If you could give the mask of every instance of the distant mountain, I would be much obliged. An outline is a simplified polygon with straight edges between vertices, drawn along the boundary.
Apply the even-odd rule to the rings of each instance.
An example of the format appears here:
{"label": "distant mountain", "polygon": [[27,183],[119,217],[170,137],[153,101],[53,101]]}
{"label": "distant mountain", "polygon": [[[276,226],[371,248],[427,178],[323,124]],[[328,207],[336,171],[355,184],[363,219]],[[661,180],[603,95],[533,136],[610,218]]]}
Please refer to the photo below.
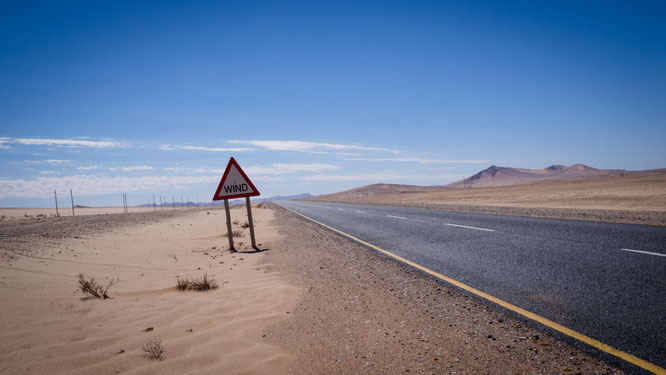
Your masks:
{"label": "distant mountain", "polygon": [[[175,205],[176,208],[183,207],[196,207],[198,203],[194,202],[188,201],[186,202],[164,202],[161,204],[165,207],[172,207]],[[211,202],[198,202],[199,206],[211,206]],[[153,207],[153,203],[148,203],[150,204],[143,204],[137,206],[139,207]],[[156,201],[155,205],[156,207],[160,207],[160,203]]]}
{"label": "distant mountain", "polygon": [[[303,194],[284,196],[276,196],[264,198],[254,198],[256,197],[251,198],[251,202],[270,202],[275,201],[284,200],[303,199],[312,197],[314,196],[308,193],[303,193]],[[235,200],[229,202],[231,203],[242,203],[246,201],[243,199],[237,199]]]}
{"label": "distant mountain", "polygon": [[[264,198],[260,198],[252,197],[251,201],[255,203],[276,201],[280,200],[303,199],[312,197],[314,196],[308,193],[304,193],[302,194],[286,196],[276,196]],[[176,208],[183,207],[196,207],[198,203],[194,202],[166,202],[164,207],[173,207],[174,203]],[[246,199],[234,199],[229,201],[231,204],[240,203],[244,203]],[[207,206],[211,206],[211,202],[210,201],[206,202],[199,202],[199,207]],[[223,201],[216,201],[212,204],[215,206],[223,205]],[[152,203],[148,204],[142,204],[137,207],[153,207]],[[160,203],[156,203],[156,207],[160,207]]]}
{"label": "distant mountain", "polygon": [[629,176],[662,173],[666,173],[666,169],[661,169],[637,171],[629,171],[613,169],[597,169],[581,164],[576,164],[569,166],[555,165],[542,169],[528,169],[492,166],[466,179],[445,185],[446,188],[481,187],[503,186],[525,184],[592,179],[616,177],[622,175]]}
{"label": "distant mountain", "polygon": [[666,168],[660,169],[637,171],[631,171],[612,169],[597,169],[581,164],[575,164],[571,166],[553,165],[543,169],[528,169],[492,166],[466,179],[442,186],[423,186],[392,184],[371,184],[336,193],[313,197],[312,200],[343,202],[361,201],[366,198],[388,195],[398,199],[401,194],[453,191],[457,188],[472,187],[472,188],[514,185],[592,179],[609,178],[623,176],[633,176],[666,173]]}

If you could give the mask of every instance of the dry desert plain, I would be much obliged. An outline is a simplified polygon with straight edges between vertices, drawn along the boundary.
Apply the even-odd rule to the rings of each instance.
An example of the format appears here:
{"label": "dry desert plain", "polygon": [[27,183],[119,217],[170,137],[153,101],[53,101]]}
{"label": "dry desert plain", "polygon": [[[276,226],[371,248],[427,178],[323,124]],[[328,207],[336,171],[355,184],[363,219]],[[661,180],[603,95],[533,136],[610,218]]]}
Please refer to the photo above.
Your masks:
{"label": "dry desert plain", "polygon": [[657,225],[666,225],[666,173],[647,175],[515,185],[509,186],[460,188],[454,189],[449,188],[425,187],[420,192],[418,187],[413,186],[404,188],[400,185],[373,185],[344,192],[310,198],[310,200],[347,203],[371,204],[495,214],[504,214],[618,222]]}
{"label": "dry desert plain", "polygon": [[[238,252],[228,251],[223,209],[203,209],[69,217],[27,218],[3,221],[0,227],[0,367],[3,374],[154,374],[315,374],[494,373],[621,373],[617,369],[519,319],[310,223],[272,204],[260,204],[253,209],[260,252],[248,247],[248,230],[240,226],[246,219],[243,206],[232,209]],[[107,300],[87,298],[78,288],[77,275],[83,273],[105,283],[115,279]],[[204,276],[212,276],[220,288],[204,292],[176,290],[176,278]],[[165,350],[162,360],[148,360],[142,346],[159,338]]]}

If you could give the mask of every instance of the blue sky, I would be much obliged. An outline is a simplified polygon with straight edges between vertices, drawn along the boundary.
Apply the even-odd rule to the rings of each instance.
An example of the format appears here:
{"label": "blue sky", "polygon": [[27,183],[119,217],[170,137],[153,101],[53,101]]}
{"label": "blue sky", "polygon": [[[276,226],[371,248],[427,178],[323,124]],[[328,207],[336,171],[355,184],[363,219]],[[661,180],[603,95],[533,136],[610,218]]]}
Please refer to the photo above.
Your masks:
{"label": "blue sky", "polygon": [[599,168],[649,169],[666,167],[666,4],[661,1],[613,2],[609,1],[439,2],[404,1],[358,2],[66,2],[4,2],[0,11],[0,206],[51,206],[52,191],[73,189],[81,205],[120,205],[125,191],[131,204],[145,203],[155,195],[210,199],[230,156],[235,156],[264,196],[333,192],[370,183],[447,184],[494,164],[539,169],[554,164],[584,163]]}

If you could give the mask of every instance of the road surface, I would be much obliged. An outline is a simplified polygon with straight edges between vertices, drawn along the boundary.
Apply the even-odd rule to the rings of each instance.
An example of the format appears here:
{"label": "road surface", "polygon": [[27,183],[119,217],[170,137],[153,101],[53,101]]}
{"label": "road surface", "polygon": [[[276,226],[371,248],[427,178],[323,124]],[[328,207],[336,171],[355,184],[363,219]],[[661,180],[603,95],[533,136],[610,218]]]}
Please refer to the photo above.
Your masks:
{"label": "road surface", "polygon": [[282,206],[484,292],[665,369],[666,367],[666,227],[640,225],[439,211],[380,206],[298,201],[275,202]]}

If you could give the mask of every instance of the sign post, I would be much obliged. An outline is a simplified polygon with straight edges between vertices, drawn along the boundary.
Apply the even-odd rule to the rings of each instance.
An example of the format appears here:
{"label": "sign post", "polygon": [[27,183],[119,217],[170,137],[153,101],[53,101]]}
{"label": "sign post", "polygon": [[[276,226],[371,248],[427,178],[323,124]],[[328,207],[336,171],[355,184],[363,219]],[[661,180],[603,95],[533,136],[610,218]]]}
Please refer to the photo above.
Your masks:
{"label": "sign post", "polygon": [[224,200],[228,236],[230,249],[234,250],[232,229],[231,224],[231,219],[228,200],[230,199],[246,197],[246,201],[251,239],[252,246],[256,249],[256,243],[254,231],[250,200],[250,196],[259,196],[260,194],[258,190],[243,171],[233,157],[231,157],[222,177],[222,178],[213,198],[213,201],[218,200]]}

